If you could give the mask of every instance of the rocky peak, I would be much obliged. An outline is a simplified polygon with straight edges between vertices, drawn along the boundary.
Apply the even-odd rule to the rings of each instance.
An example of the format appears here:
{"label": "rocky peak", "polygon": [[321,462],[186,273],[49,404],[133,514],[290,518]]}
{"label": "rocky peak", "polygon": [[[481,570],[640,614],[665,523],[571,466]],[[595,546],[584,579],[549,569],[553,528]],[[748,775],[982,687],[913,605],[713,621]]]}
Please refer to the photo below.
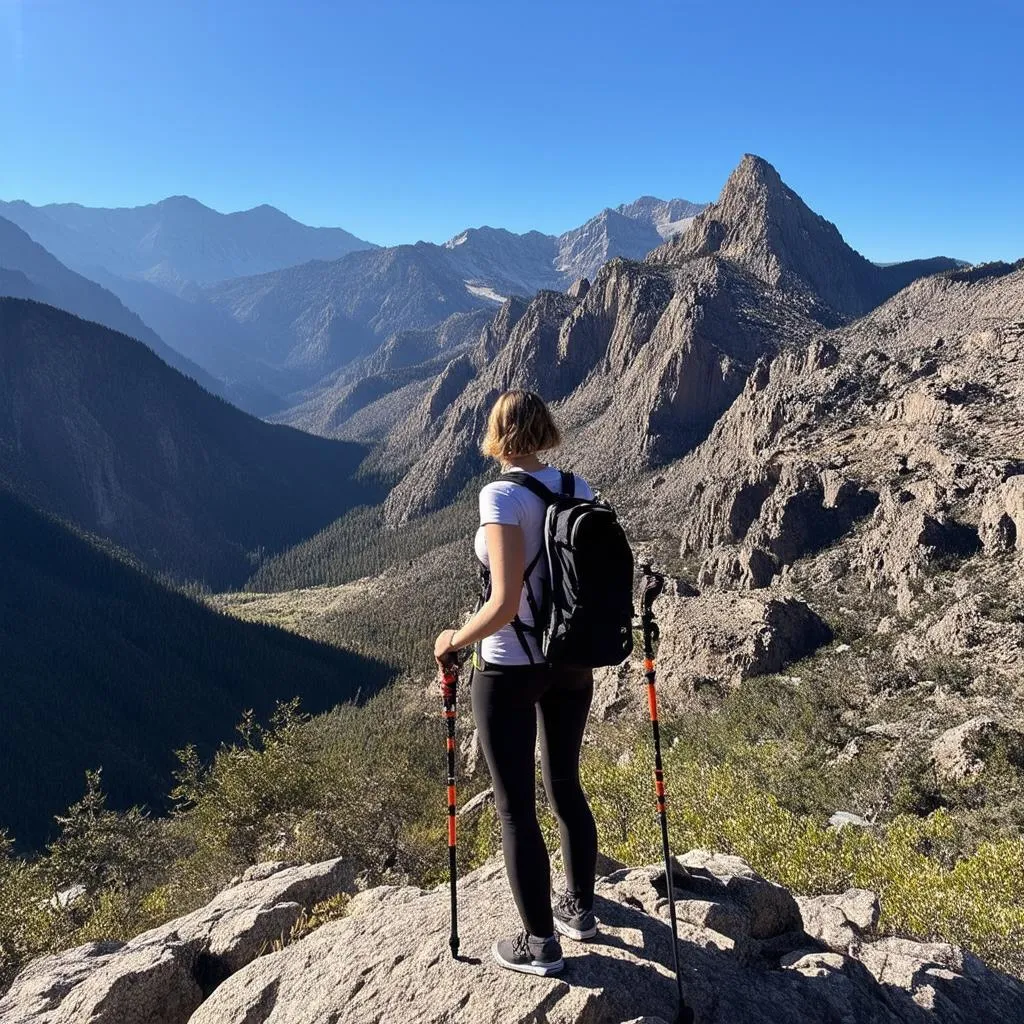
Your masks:
{"label": "rocky peak", "polygon": [[569,278],[588,277],[592,279],[600,267],[614,257],[621,256],[630,259],[641,259],[660,244],[663,238],[651,220],[638,217],[632,217],[611,209],[606,209],[577,229],[567,232],[560,237],[556,265],[560,273]]}
{"label": "rocky peak", "polygon": [[[683,236],[652,253],[652,261],[672,263],[700,256],[717,255],[733,261],[771,287],[808,297],[816,305],[815,317],[830,326],[839,320],[864,315],[909,282],[904,263],[882,268],[870,262],[846,243],[836,226],[810,209],[783,181],[775,168],[761,157],[747,153],[729,177],[717,201],[702,212]],[[957,265],[952,259],[922,263],[918,273],[931,273]]]}

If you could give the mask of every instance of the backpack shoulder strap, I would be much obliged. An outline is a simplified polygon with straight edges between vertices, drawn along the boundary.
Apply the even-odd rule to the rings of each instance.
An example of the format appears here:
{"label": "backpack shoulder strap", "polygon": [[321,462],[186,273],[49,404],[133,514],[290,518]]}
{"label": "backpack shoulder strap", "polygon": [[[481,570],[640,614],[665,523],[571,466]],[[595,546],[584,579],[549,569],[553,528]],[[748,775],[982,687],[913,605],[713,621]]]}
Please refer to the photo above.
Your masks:
{"label": "backpack shoulder strap", "polygon": [[523,486],[543,501],[546,505],[551,503],[556,497],[549,489],[526,472],[515,470],[500,475],[499,480],[510,482]]}
{"label": "backpack shoulder strap", "polygon": [[569,497],[575,497],[576,493],[576,482],[573,474],[564,471],[560,471],[561,479],[560,483],[561,493]]}

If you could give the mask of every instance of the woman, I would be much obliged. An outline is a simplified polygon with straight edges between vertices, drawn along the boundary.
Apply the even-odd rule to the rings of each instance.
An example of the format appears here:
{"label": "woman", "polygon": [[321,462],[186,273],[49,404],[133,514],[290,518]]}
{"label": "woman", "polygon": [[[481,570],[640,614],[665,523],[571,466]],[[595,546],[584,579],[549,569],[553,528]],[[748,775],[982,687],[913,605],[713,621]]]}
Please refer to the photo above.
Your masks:
{"label": "woman", "polygon": [[[579,755],[593,693],[592,670],[547,665],[541,652],[531,606],[541,594],[547,575],[546,560],[541,557],[546,503],[525,486],[500,479],[486,485],[480,492],[480,525],[475,538],[475,553],[490,573],[490,594],[466,625],[440,633],[435,643],[435,656],[440,664],[461,648],[479,642],[472,675],[472,705],[479,738],[493,782],[507,874],[525,931],[495,943],[492,954],[500,965],[516,971],[546,976],[563,969],[562,950],[555,931],[575,939],[590,938],[597,929],[592,907],[597,846],[596,826],[579,779]],[[543,400],[533,392],[514,390],[500,395],[491,411],[482,451],[498,460],[503,471],[521,470],[555,493],[567,481],[578,498],[594,498],[588,483],[541,462],[537,453],[557,447],[560,435]],[[552,908],[549,859],[536,816],[534,756],[539,731],[544,788],[559,823],[567,889]]]}

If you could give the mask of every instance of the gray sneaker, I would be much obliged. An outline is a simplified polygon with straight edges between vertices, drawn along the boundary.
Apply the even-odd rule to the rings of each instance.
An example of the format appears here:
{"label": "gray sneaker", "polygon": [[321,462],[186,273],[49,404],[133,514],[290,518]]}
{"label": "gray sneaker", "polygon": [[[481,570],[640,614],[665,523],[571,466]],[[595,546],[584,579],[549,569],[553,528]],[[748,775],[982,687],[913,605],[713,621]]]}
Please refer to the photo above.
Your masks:
{"label": "gray sneaker", "polygon": [[556,931],[567,937],[578,941],[594,937],[597,933],[597,921],[592,909],[586,906],[574,892],[564,892],[558,899],[553,907],[553,915]]}
{"label": "gray sneaker", "polygon": [[511,970],[523,973],[545,976],[560,972],[564,966],[561,947],[555,936],[543,939],[530,935],[524,931],[512,938],[496,941],[491,951],[498,964]]}

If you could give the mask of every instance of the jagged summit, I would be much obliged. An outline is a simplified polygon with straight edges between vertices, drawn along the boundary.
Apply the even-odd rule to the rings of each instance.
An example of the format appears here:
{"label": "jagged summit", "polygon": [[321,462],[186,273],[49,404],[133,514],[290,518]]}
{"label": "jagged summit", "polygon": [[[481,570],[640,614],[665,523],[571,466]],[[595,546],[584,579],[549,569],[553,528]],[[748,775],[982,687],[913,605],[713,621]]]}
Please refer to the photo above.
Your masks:
{"label": "jagged summit", "polygon": [[727,258],[772,287],[809,296],[820,306],[819,318],[827,322],[832,312],[842,319],[860,316],[890,297],[916,275],[956,267],[956,261],[942,258],[878,268],[847,244],[835,225],[810,209],[798,195],[784,183],[776,169],[760,156],[746,154],[728,179],[717,201],[696,217],[687,233],[652,254],[654,262],[673,263],[701,256],[716,255]]}
{"label": "jagged summit", "polygon": [[650,221],[663,239],[669,241],[687,229],[694,219],[708,204],[691,202],[684,199],[672,199],[665,201],[653,196],[645,195],[630,203],[617,206],[616,212],[633,219]]}

